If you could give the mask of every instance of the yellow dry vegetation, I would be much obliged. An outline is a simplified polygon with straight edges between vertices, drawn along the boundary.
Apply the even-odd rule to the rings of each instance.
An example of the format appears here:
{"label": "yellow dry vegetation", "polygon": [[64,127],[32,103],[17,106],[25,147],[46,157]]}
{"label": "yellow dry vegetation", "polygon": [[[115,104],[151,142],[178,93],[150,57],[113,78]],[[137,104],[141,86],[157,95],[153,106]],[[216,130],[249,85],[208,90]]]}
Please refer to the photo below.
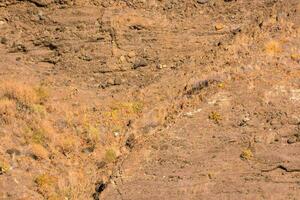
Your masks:
{"label": "yellow dry vegetation", "polygon": [[253,158],[253,154],[251,150],[250,149],[246,149],[241,153],[240,157],[245,160],[251,160],[249,159]]}
{"label": "yellow dry vegetation", "polygon": [[58,178],[54,176],[47,173],[45,173],[37,176],[34,180],[35,184],[36,183],[38,190],[42,195],[48,199],[50,199],[54,197],[58,196],[56,192],[57,191],[58,183]]}
{"label": "yellow dry vegetation", "polygon": [[281,52],[282,52],[282,48],[281,45],[278,41],[272,40],[268,42],[265,45],[265,52],[270,55],[275,55]]}
{"label": "yellow dry vegetation", "polygon": [[219,123],[222,119],[222,117],[220,113],[216,112],[215,113],[214,111],[210,113],[209,118],[211,120],[215,122],[215,123]]}

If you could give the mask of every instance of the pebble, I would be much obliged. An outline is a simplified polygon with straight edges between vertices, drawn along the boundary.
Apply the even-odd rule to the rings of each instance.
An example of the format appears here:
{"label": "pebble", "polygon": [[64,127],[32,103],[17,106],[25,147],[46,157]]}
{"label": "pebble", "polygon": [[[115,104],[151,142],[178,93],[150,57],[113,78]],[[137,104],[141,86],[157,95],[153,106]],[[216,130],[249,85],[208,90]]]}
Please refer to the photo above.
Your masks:
{"label": "pebble", "polygon": [[131,58],[135,57],[136,55],[134,51],[130,51],[128,54],[128,57]]}
{"label": "pebble", "polygon": [[140,59],[136,59],[133,65],[133,69],[138,69],[136,68],[144,67],[148,65],[147,60],[146,60],[142,58],[138,58]]}
{"label": "pebble", "polygon": [[224,25],[220,23],[219,23],[215,25],[215,28],[218,32],[218,30],[222,30],[224,27]]}
{"label": "pebble", "polygon": [[5,37],[1,37],[0,39],[0,43],[3,44],[7,44],[7,39]]}
{"label": "pebble", "polygon": [[31,157],[36,160],[41,159],[47,159],[49,155],[48,151],[43,146],[39,144],[33,144],[31,147],[30,154],[29,152],[30,157]]}
{"label": "pebble", "polygon": [[117,137],[121,134],[119,132],[115,132],[113,133],[115,137]]}
{"label": "pebble", "polygon": [[292,144],[297,142],[297,138],[296,137],[292,137],[288,139],[287,142],[288,144]]}
{"label": "pebble", "polygon": [[167,65],[163,64],[158,64],[157,67],[158,69],[162,69],[167,67]]}
{"label": "pebble", "polygon": [[127,138],[126,143],[125,145],[129,148],[132,149],[134,147],[135,141],[135,137],[133,134],[131,135]]}
{"label": "pebble", "polygon": [[119,59],[121,63],[127,62],[126,61],[126,60],[125,56],[121,55],[123,56],[119,56],[121,57]]}
{"label": "pebble", "polygon": [[87,147],[83,149],[82,148],[82,153],[84,153],[88,154],[93,152],[95,148],[94,146],[91,146]]}
{"label": "pebble", "polygon": [[9,148],[6,152],[7,154],[14,155],[20,155],[21,153],[18,149],[12,148],[10,150]]}
{"label": "pebble", "polygon": [[125,82],[120,78],[118,77],[114,79],[114,85],[120,85],[123,83],[121,82]]}
{"label": "pebble", "polygon": [[202,4],[208,3],[209,0],[197,0],[197,3]]}

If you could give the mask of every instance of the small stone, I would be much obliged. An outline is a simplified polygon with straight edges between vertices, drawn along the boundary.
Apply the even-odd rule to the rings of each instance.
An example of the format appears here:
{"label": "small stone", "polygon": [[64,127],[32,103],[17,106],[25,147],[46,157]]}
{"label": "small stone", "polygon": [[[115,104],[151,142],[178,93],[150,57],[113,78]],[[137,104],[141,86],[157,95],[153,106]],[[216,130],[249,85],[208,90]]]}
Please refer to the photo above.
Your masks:
{"label": "small stone", "polygon": [[215,25],[215,28],[218,32],[218,30],[222,30],[224,27],[224,25],[220,23],[219,23]]}
{"label": "small stone", "polygon": [[134,147],[135,141],[135,136],[132,134],[127,138],[126,143],[125,145],[129,148],[132,149]]}
{"label": "small stone", "polygon": [[49,153],[48,153],[47,149],[45,149],[42,145],[38,144],[34,144],[31,146],[30,155],[31,157],[36,160],[41,159],[47,159],[49,157]]}
{"label": "small stone", "polygon": [[255,136],[254,138],[254,142],[257,143],[262,143],[262,138],[258,136]]}
{"label": "small stone", "polygon": [[138,69],[136,68],[144,67],[148,65],[147,60],[146,60],[142,58],[138,58],[140,59],[136,59],[133,65],[133,69]]}
{"label": "small stone", "polygon": [[134,51],[130,51],[128,54],[128,57],[131,58],[135,57],[136,55]]}
{"label": "small stone", "polygon": [[3,37],[0,38],[0,43],[3,44],[7,44],[7,38]]}
{"label": "small stone", "polygon": [[40,7],[45,7],[52,3],[52,0],[31,0],[29,1]]}
{"label": "small stone", "polygon": [[87,55],[83,55],[79,57],[81,59],[85,61],[90,61],[93,59],[89,56]]}
{"label": "small stone", "polygon": [[87,154],[91,153],[95,150],[95,146],[91,146],[87,147],[83,149],[82,148],[82,153],[86,153]]}
{"label": "small stone", "polygon": [[97,161],[96,165],[98,169],[104,168],[106,166],[106,162],[102,161],[98,162]]}
{"label": "small stone", "polygon": [[125,56],[121,55],[123,56],[120,56],[119,61],[122,63],[126,62],[126,60]]}
{"label": "small stone", "polygon": [[118,77],[114,79],[114,85],[122,85],[120,84],[124,81],[120,78]]}
{"label": "small stone", "polygon": [[10,150],[9,148],[6,152],[6,153],[12,155],[10,156],[14,155],[18,155],[17,156],[21,154],[21,153],[18,149],[12,148]]}
{"label": "small stone", "polygon": [[115,80],[111,78],[109,78],[106,83],[108,85],[114,85]]}
{"label": "small stone", "polygon": [[121,134],[118,132],[114,132],[114,136],[117,137]]}
{"label": "small stone", "polygon": [[158,64],[157,67],[158,69],[162,69],[167,67],[167,65],[163,64]]}
{"label": "small stone", "polygon": [[288,145],[289,144],[292,144],[297,142],[297,137],[293,137],[295,136],[292,137],[287,140]]}
{"label": "small stone", "polygon": [[197,0],[197,3],[202,4],[208,3],[209,0]]}
{"label": "small stone", "polygon": [[15,48],[15,52],[19,51],[20,52],[27,52],[27,48],[22,44],[18,44],[14,46]]}
{"label": "small stone", "polygon": [[46,19],[42,11],[38,11],[40,12],[37,14],[38,19],[41,20],[45,20]]}

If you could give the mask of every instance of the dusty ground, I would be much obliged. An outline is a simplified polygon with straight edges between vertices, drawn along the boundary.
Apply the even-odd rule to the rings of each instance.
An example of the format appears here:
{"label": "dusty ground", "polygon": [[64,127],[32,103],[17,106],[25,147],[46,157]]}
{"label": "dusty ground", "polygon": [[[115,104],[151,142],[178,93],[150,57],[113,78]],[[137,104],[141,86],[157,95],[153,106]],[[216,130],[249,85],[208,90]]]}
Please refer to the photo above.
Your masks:
{"label": "dusty ground", "polygon": [[300,4],[298,0],[132,0],[101,1],[97,0],[58,1],[54,0],[0,0],[0,199],[51,199],[106,199],[299,199],[300,193]]}

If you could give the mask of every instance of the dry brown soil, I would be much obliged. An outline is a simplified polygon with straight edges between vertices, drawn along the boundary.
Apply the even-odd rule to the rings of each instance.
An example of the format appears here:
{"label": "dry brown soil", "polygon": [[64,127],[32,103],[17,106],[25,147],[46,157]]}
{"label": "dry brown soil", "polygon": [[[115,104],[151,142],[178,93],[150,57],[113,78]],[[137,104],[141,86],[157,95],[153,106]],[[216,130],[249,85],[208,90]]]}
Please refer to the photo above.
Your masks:
{"label": "dry brown soil", "polygon": [[300,4],[298,0],[0,0],[0,199],[7,200],[81,200],[90,199],[94,200],[219,199],[300,199]]}

